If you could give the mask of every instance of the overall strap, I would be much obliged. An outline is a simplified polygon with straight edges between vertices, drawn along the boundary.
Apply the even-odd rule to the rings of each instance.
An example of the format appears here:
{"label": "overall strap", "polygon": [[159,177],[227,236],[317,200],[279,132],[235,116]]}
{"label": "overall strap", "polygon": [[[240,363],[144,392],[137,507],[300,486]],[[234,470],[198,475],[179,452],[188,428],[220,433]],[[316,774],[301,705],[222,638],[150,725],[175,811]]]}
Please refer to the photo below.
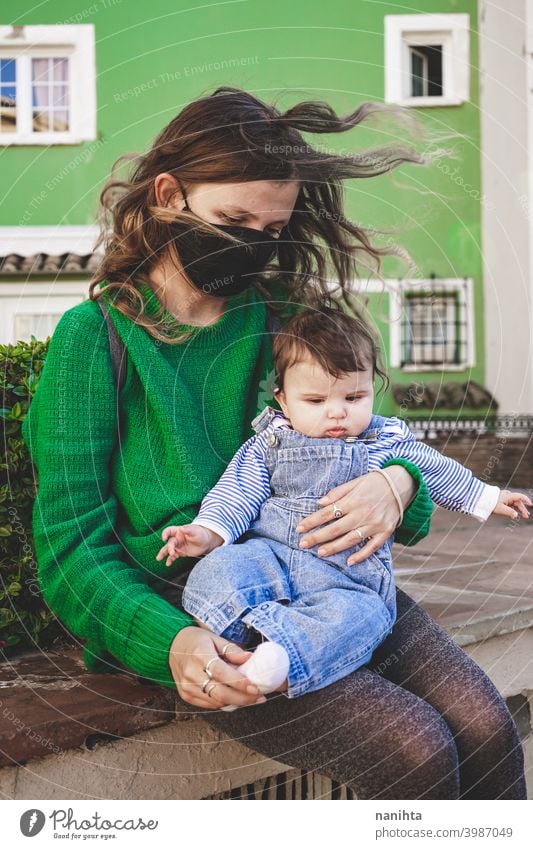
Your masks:
{"label": "overall strap", "polygon": [[124,384],[126,376],[127,352],[123,342],[118,334],[109,314],[108,307],[103,298],[102,296],[97,300],[107,325],[109,339],[111,362],[114,380],[117,391],[121,389]]}

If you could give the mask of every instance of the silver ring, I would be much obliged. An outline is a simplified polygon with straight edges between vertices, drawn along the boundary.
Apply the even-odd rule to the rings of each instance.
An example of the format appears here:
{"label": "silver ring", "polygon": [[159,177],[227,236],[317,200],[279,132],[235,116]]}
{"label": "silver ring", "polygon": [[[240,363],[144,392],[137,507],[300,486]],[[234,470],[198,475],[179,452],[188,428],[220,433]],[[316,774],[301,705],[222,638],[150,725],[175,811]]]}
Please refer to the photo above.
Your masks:
{"label": "silver ring", "polygon": [[211,677],[208,677],[203,683],[201,686],[201,689],[205,694],[207,685],[210,683],[211,679]]}
{"label": "silver ring", "polygon": [[207,663],[205,667],[203,667],[203,670],[208,676],[210,680],[213,676],[213,674],[209,669],[210,664],[219,659],[218,657],[214,657]]}
{"label": "silver ring", "polygon": [[211,689],[206,690],[208,697],[211,697],[211,694],[216,686],[217,686],[217,682],[211,682]]}
{"label": "silver ring", "polygon": [[233,649],[233,644],[231,643],[226,643],[222,650],[222,657],[226,658],[226,652],[229,647],[232,647]]}
{"label": "silver ring", "polygon": [[332,506],[334,518],[336,519],[340,518],[344,515],[342,510],[339,509],[335,503]]}
{"label": "silver ring", "polygon": [[360,539],[361,543],[362,542],[364,538],[362,534],[362,533],[359,528],[355,528],[357,529],[354,529],[354,533],[356,533],[359,535]]}

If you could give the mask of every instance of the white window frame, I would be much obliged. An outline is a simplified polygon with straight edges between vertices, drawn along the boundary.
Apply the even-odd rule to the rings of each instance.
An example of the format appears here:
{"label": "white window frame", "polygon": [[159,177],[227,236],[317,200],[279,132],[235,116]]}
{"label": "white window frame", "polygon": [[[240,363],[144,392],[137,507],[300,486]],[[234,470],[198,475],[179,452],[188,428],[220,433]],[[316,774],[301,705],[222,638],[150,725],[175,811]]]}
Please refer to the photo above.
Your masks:
{"label": "white window frame", "polygon": [[[387,279],[387,288],[389,292],[390,344],[390,368],[397,368],[404,372],[433,372],[437,371],[452,372],[460,372],[473,368],[475,364],[475,335],[473,301],[473,279],[440,278],[436,279],[392,280]],[[464,361],[458,364],[444,363],[440,365],[412,364],[401,365],[402,351],[402,322],[405,306],[404,293],[430,295],[434,289],[448,293],[460,292],[465,283],[465,312],[464,321],[466,329],[466,333]]]}
{"label": "white window frame", "polygon": [[[460,105],[469,100],[470,70],[470,31],[469,14],[448,14],[411,15],[385,15],[385,102],[395,103],[408,107],[423,107]],[[410,59],[410,47],[436,45],[442,45],[442,95],[412,97],[409,93],[411,76]]]}
{"label": "white window frame", "polygon": [[[0,146],[21,145],[48,145],[75,144],[96,139],[96,72],[94,24],[79,24],[75,25],[48,25],[12,27],[0,25],[0,58],[15,58],[17,62],[16,89],[17,129],[14,133],[0,133]],[[69,130],[65,132],[36,132],[32,130],[31,116],[32,112],[31,95],[31,59],[50,57],[69,57]]]}

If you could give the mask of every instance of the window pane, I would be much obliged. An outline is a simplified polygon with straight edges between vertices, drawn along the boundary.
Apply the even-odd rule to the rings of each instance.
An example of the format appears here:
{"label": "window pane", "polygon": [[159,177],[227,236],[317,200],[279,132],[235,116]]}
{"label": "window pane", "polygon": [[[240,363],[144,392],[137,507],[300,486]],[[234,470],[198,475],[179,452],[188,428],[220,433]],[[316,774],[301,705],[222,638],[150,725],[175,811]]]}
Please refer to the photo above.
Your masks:
{"label": "window pane", "polygon": [[68,107],[68,86],[56,85],[52,89],[52,102],[54,106],[58,106],[64,108]]}
{"label": "window pane", "polygon": [[49,124],[50,113],[44,110],[42,111],[33,111],[33,132],[46,132],[50,131],[50,122]]}
{"label": "window pane", "polygon": [[52,122],[52,130],[56,132],[64,132],[68,131],[69,127],[69,120],[67,111],[59,111],[55,110],[53,113]]}
{"label": "window pane", "polygon": [[16,131],[16,60],[12,59],[0,59],[0,133],[12,133]]}
{"label": "window pane", "polygon": [[424,56],[414,50],[411,50],[411,96],[423,96],[425,93],[427,85],[427,70]]}
{"label": "window pane", "polygon": [[32,97],[32,107],[41,107],[49,105],[49,87],[45,85],[39,85],[37,86],[33,86]]}
{"label": "window pane", "polygon": [[49,69],[50,61],[48,58],[41,58],[39,59],[32,59],[32,78],[33,82],[47,83],[50,77]]}
{"label": "window pane", "polygon": [[57,58],[53,60],[54,71],[53,72],[53,77],[54,81],[59,82],[66,82],[68,79],[68,58]]}
{"label": "window pane", "polygon": [[64,57],[54,57],[56,58],[32,59],[32,72],[33,84],[32,88],[33,122],[33,132],[66,132],[69,128],[69,96],[68,81],[69,59]]}
{"label": "window pane", "polygon": [[417,45],[410,47],[411,73],[411,96],[443,96],[442,81],[442,45]]}
{"label": "window pane", "polygon": [[16,83],[16,59],[0,59],[0,82],[5,83]]}

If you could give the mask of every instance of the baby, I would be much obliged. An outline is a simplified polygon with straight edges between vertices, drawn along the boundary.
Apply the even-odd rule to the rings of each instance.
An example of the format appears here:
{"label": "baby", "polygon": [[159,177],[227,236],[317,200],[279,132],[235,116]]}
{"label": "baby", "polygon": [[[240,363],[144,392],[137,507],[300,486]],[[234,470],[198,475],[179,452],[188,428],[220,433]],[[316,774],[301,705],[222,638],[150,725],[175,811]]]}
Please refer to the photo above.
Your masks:
{"label": "baby", "polygon": [[[256,433],[242,445],[215,486],[207,493],[192,524],[166,527],[161,535],[165,543],[156,557],[170,565],[179,556],[202,557],[191,570],[183,593],[182,606],[204,627],[247,648],[257,646],[251,658],[237,668],[264,693],[279,691],[292,698],[326,686],[362,666],[391,631],[397,614],[391,557],[393,534],[377,552],[355,566],[350,559],[366,539],[361,529],[348,529],[353,546],[322,558],[299,538],[299,521],[319,508],[318,500],[335,487],[373,470],[385,476],[403,514],[399,494],[384,467],[403,457],[419,467],[434,502],[448,509],[467,513],[484,522],[491,514],[529,517],[527,496],[482,483],[460,464],[415,439],[404,421],[373,414],[375,376],[384,377],[374,336],[363,320],[336,309],[306,310],[292,317],[274,339],[273,353],[278,385],[276,396],[282,411],[267,406],[251,423]],[[331,508],[331,522],[343,519],[336,503]]]}

